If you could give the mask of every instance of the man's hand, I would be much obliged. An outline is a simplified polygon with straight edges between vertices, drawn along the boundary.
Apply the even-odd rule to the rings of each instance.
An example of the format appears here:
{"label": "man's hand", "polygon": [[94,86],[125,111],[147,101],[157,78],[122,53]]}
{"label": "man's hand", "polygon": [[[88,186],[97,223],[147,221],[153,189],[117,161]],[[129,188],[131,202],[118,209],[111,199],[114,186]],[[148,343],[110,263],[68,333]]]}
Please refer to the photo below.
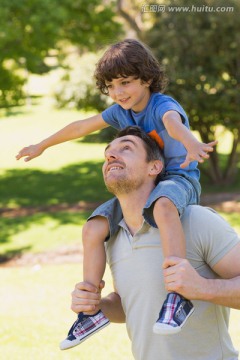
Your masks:
{"label": "man's hand", "polygon": [[37,144],[35,145],[31,145],[20,150],[18,154],[16,156],[17,161],[23,157],[25,157],[24,161],[27,162],[41,155],[44,150],[40,145],[41,144]]}
{"label": "man's hand", "polygon": [[72,300],[71,309],[75,312],[77,313],[84,312],[90,315],[95,313],[100,309],[99,305],[101,300],[101,292],[105,285],[104,281],[101,281],[99,289],[92,285],[86,282],[81,282],[77,284],[76,285],[74,290],[72,293]]}
{"label": "man's hand", "polygon": [[200,276],[196,271],[191,265],[188,260],[180,258],[174,257],[169,257],[164,260],[163,266],[163,272],[165,285],[167,292],[176,292],[188,299],[195,300],[200,300],[201,298],[202,289],[204,289],[206,279]]}
{"label": "man's hand", "polygon": [[213,152],[215,146],[217,145],[218,141],[214,141],[207,144],[196,141],[194,141],[187,149],[187,155],[185,161],[179,166],[182,168],[187,168],[185,167],[189,166],[190,162],[194,161],[198,161],[199,163],[203,163],[205,159],[208,159],[209,157],[209,152]]}

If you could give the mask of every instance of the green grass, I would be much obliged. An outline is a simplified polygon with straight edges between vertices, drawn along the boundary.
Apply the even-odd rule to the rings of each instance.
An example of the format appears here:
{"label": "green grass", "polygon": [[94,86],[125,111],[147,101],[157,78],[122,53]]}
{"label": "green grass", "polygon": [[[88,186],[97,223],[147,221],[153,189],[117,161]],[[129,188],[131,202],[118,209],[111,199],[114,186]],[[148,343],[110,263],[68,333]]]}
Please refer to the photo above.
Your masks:
{"label": "green grass", "polygon": [[104,201],[110,197],[105,188],[102,177],[101,169],[103,161],[103,153],[106,145],[94,143],[90,144],[77,141],[68,142],[51,148],[47,150],[39,157],[27,163],[22,160],[16,161],[15,156],[22,147],[35,143],[48,136],[62,127],[71,121],[88,116],[88,114],[66,111],[59,111],[51,109],[49,106],[41,106],[28,111],[25,109],[25,113],[7,117],[0,120],[0,132],[1,136],[0,149],[0,161],[1,165],[0,174],[0,207],[10,207],[33,206],[47,205],[63,203],[76,203],[80,201]]}
{"label": "green grass", "polygon": [[40,253],[50,251],[55,251],[60,248],[72,245],[81,246],[82,226],[85,222],[90,212],[78,213],[54,212],[52,213],[39,213],[29,216],[9,218],[0,218],[0,226],[1,230],[0,235],[0,259],[5,260],[10,259],[15,256],[18,256],[25,253]]}
{"label": "green grass", "polygon": [[93,160],[69,165],[58,170],[28,169],[9,169],[4,172],[0,178],[1,197],[0,198],[0,207],[13,207],[17,208],[23,206],[30,206],[53,205],[64,203],[74,204],[80,201],[87,201],[91,202],[100,201],[104,201],[110,197],[110,195],[105,188],[103,181],[101,172],[102,162],[98,162]]}
{"label": "green grass", "polygon": [[[1,299],[0,316],[1,320],[0,335],[1,358],[5,360],[80,360],[104,360],[108,359],[121,360],[128,360],[132,359],[130,345],[124,324],[112,324],[108,327],[76,348],[64,352],[59,350],[58,343],[64,339],[70,327],[75,320],[75,316],[70,309],[70,294],[73,289],[75,283],[79,281],[82,277],[81,266],[76,264],[74,265],[61,265],[38,267],[10,268],[0,268],[0,285]],[[111,292],[111,282],[109,272],[107,275],[107,287],[105,293]]]}
{"label": "green grass", "polygon": [[26,164],[23,160],[16,161],[15,156],[22,147],[36,143],[47,137],[73,121],[86,118],[94,114],[91,113],[77,112],[78,111],[57,110],[52,107],[51,104],[45,103],[43,99],[39,105],[28,108],[21,108],[21,112],[16,114],[14,113],[4,117],[0,118],[0,130],[1,138],[0,147],[1,151],[0,153],[1,169],[30,169],[53,170],[58,170],[65,166],[83,161],[96,160],[103,160],[103,154],[104,144],[96,144],[92,143],[90,148],[88,143],[80,143],[78,140],[65,143],[48,149],[39,157]]}

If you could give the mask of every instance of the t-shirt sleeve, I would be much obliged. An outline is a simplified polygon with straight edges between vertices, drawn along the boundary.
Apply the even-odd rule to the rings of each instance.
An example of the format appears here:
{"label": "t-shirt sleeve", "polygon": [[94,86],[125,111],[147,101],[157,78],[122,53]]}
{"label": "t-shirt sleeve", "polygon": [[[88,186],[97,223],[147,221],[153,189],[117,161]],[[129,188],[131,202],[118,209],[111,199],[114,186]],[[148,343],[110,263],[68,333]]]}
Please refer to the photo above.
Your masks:
{"label": "t-shirt sleeve", "polygon": [[188,227],[192,243],[199,255],[211,268],[219,261],[240,242],[239,236],[226,220],[222,218],[219,214],[212,209],[195,205],[190,207],[185,217],[185,221],[188,221]]}
{"label": "t-shirt sleeve", "polygon": [[118,112],[119,111],[118,106],[117,104],[114,104],[102,112],[102,116],[105,122],[111,126],[119,130],[120,129],[120,125],[117,119],[117,117],[116,115]]}
{"label": "t-shirt sleeve", "polygon": [[175,100],[169,97],[167,100],[163,101],[160,105],[156,107],[155,111],[155,115],[158,116],[162,117],[160,118],[162,119],[165,113],[169,111],[175,111],[179,113],[184,124],[188,124],[188,118],[185,112],[178,102],[174,101]]}

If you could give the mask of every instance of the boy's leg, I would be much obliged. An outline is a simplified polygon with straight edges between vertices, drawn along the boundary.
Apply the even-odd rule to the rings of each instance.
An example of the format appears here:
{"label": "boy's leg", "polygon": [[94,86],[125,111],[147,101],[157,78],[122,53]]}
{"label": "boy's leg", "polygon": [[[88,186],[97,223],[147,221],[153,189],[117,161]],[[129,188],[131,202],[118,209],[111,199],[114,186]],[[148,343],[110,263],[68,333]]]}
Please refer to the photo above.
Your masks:
{"label": "boy's leg", "polygon": [[165,197],[160,197],[156,202],[154,206],[153,215],[156,223],[158,227],[160,233],[161,241],[163,252],[164,257],[173,256],[184,258],[186,257],[186,249],[185,238],[183,230],[178,211],[176,207],[172,202],[172,201]]}
{"label": "boy's leg", "polygon": [[83,248],[83,281],[90,283],[98,288],[104,274],[106,263],[106,256],[105,251],[104,242],[107,237],[109,233],[109,229],[108,222],[106,218],[101,216],[97,216],[89,221],[84,225],[82,234]]}
{"label": "boy's leg", "polygon": [[[156,202],[154,206],[153,213],[154,219],[158,227],[160,234],[163,252],[164,257],[174,256],[182,258],[186,258],[186,248],[185,239],[178,211],[176,207],[172,202],[172,201],[165,197],[160,197]],[[177,293],[169,293],[160,312],[159,317],[153,328],[153,332],[160,334],[173,334],[179,332],[189,316],[191,315],[194,310],[192,303]]]}
{"label": "boy's leg", "polygon": [[[98,216],[93,218],[84,225],[82,236],[84,253],[83,266],[83,275],[84,281],[89,282],[99,288],[102,279],[105,271],[106,261],[104,242],[109,232],[109,228],[107,218],[100,216]],[[109,321],[101,311],[86,314],[82,313],[79,314],[77,319],[71,328],[66,339],[60,343],[60,348],[63,350],[76,346],[109,324]]]}

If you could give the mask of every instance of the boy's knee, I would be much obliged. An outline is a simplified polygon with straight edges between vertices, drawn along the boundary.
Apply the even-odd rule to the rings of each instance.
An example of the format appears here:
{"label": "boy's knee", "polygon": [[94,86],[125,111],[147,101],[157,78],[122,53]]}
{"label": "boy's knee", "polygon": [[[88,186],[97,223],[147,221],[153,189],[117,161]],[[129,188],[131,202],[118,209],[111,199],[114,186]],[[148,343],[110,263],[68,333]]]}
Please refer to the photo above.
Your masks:
{"label": "boy's knee", "polygon": [[165,213],[169,211],[177,210],[175,204],[169,199],[165,197],[161,197],[155,202],[154,209],[154,214],[155,212],[160,213]]}
{"label": "boy's knee", "polygon": [[82,238],[83,244],[84,246],[85,240],[93,242],[98,240],[99,238],[105,240],[105,239],[108,235],[109,231],[108,226],[108,222],[106,218],[102,217],[96,217],[86,222],[83,227],[82,234]]}

